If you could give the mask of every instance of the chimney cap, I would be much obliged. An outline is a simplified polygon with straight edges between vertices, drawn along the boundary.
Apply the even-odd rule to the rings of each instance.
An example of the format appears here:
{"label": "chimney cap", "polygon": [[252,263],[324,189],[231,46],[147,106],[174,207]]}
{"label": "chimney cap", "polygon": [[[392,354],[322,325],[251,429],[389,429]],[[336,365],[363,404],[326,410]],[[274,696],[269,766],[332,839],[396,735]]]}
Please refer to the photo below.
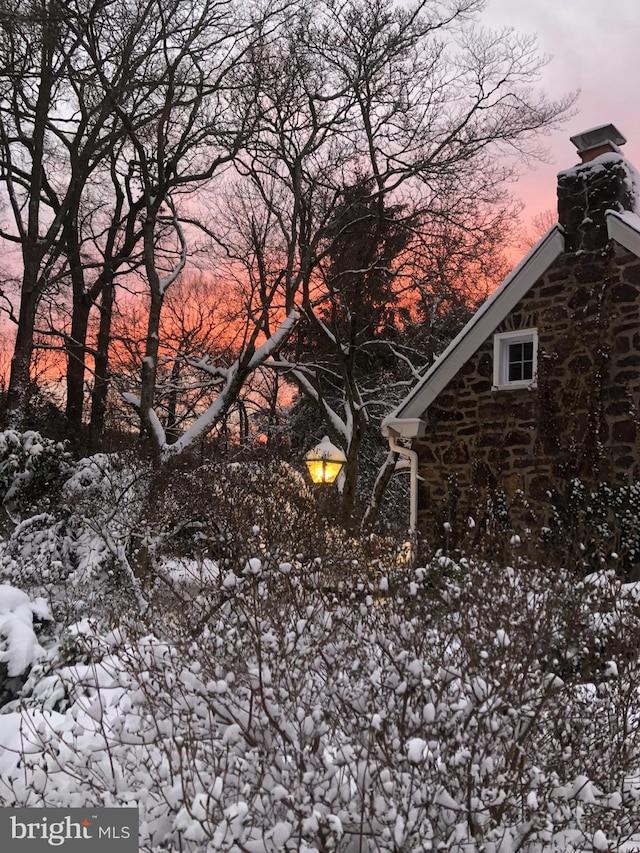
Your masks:
{"label": "chimney cap", "polygon": [[612,151],[617,151],[619,146],[625,144],[627,140],[619,130],[612,124],[608,124],[592,128],[570,137],[570,141],[575,145],[581,155],[589,151],[606,146],[610,146]]}

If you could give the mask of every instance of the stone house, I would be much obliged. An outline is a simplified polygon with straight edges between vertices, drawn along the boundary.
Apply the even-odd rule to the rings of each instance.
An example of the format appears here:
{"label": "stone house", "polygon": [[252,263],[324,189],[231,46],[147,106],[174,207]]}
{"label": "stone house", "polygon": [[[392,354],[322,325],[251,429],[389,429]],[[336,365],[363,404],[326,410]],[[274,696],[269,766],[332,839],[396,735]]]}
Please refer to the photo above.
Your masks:
{"label": "stone house", "polygon": [[548,523],[553,497],[578,480],[590,489],[604,483],[616,488],[640,481],[640,176],[619,150],[626,140],[613,125],[608,125],[571,137],[583,162],[558,175],[558,222],[545,234],[481,308],[382,425],[391,447],[411,460],[411,527],[429,536],[441,531],[445,521],[454,528],[479,515],[497,495],[508,505],[509,523],[514,527]]}

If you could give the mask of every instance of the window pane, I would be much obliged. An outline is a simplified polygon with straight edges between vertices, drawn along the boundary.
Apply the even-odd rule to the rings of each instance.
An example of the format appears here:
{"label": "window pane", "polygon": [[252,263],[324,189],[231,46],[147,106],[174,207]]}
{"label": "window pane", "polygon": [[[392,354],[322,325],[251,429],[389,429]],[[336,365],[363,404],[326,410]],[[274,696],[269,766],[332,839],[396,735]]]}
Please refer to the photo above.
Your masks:
{"label": "window pane", "polygon": [[509,361],[508,380],[509,382],[518,381],[522,379],[522,362],[515,362]]}
{"label": "window pane", "polygon": [[531,380],[533,377],[533,341],[525,341],[508,345],[508,382],[515,382]]}
{"label": "window pane", "polygon": [[533,378],[533,341],[523,342],[522,372],[522,379],[529,380]]}

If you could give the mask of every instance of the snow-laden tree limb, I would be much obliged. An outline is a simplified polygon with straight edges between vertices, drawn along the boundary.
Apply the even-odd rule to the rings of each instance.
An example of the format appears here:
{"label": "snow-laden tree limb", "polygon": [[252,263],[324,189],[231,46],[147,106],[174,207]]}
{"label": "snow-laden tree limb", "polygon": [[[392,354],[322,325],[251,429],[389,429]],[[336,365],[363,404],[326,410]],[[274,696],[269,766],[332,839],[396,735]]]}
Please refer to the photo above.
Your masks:
{"label": "snow-laden tree limb", "polygon": [[158,285],[161,294],[164,295],[169,287],[175,282],[186,266],[188,254],[188,245],[183,228],[174,206],[173,200],[169,197],[166,202],[172,214],[169,220],[171,225],[174,229],[178,239],[180,248],[178,261],[170,272],[165,276],[160,278]]}
{"label": "snow-laden tree limb", "polygon": [[178,440],[172,444],[162,443],[160,450],[164,458],[169,458],[182,452],[210,432],[236,401],[239,391],[249,376],[254,372],[282,347],[294,330],[299,314],[295,308],[288,315],[270,337],[253,350],[249,349],[242,352],[233,364],[227,368],[224,383],[218,392],[216,400],[195,420]]}

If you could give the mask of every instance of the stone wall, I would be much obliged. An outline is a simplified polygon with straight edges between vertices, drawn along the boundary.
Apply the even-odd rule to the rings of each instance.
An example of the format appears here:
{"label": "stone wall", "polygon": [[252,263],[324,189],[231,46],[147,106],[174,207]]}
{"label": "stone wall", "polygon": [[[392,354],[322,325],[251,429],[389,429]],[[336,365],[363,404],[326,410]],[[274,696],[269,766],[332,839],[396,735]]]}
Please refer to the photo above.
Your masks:
{"label": "stone wall", "polygon": [[493,334],[476,352],[428,409],[426,436],[413,444],[421,456],[421,528],[429,535],[438,534],[445,520],[458,529],[470,514],[477,519],[488,499],[504,493],[510,502],[514,527],[546,523],[550,510],[550,492],[561,490],[575,477],[594,487],[599,481],[622,486],[640,478],[640,259],[610,242],[600,249],[565,253],[532,288],[495,332],[538,328],[538,367],[537,388],[493,390]]}

